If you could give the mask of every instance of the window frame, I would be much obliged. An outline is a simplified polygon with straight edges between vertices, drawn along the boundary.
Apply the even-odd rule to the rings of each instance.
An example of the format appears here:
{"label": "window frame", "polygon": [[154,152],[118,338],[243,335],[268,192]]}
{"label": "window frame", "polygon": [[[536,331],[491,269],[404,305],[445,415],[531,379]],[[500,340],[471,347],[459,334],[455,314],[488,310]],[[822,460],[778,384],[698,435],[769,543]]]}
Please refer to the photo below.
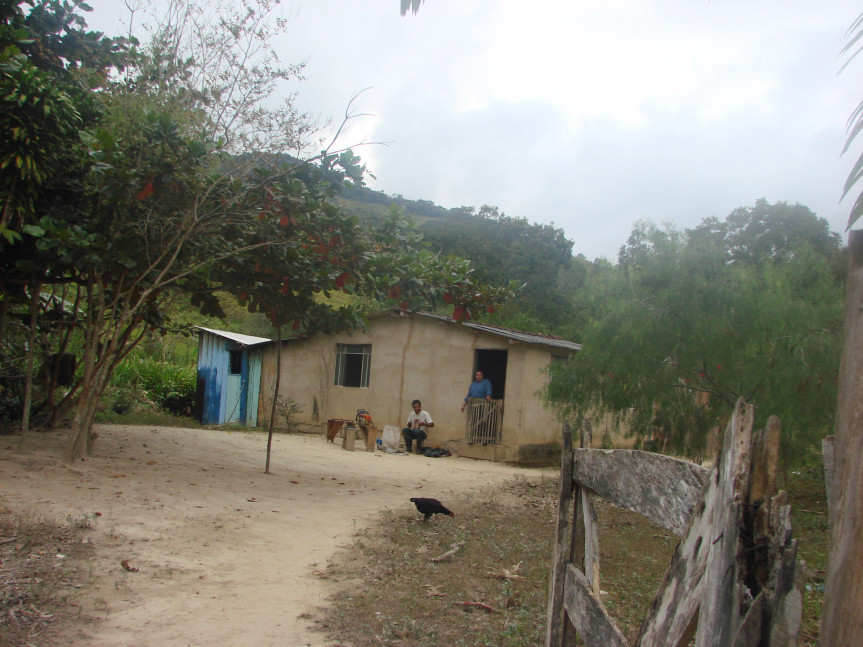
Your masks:
{"label": "window frame", "polygon": [[[349,388],[369,388],[370,378],[370,368],[372,348],[372,344],[349,344],[337,343],[335,351],[334,374],[333,385]],[[357,368],[350,366],[358,361],[360,362],[359,373],[359,383],[353,383],[356,379],[350,379],[351,384],[345,382],[354,375]]]}

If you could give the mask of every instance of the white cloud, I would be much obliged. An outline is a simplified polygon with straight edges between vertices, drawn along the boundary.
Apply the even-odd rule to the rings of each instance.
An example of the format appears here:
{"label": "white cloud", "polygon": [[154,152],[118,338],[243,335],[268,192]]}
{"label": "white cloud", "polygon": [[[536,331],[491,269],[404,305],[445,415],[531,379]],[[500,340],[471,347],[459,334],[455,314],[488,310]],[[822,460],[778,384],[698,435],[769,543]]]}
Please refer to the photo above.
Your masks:
{"label": "white cloud", "polygon": [[[362,3],[351,0],[308,0],[278,47],[285,61],[308,59],[307,81],[300,86],[300,104],[314,112],[339,118],[353,93],[371,87],[357,102],[358,109],[376,116],[353,124],[345,141],[384,140],[392,144],[358,150],[378,178],[373,187],[448,206],[495,204],[508,214],[560,225],[585,256],[615,256],[637,218],[676,221],[679,226],[693,226],[708,215],[720,216],[760,198],[803,202],[842,232],[851,204],[836,204],[852,159],[839,159],[846,117],[862,97],[863,59],[837,78],[844,32],[861,9],[851,0],[817,3],[810,0],[630,0],[467,3],[462,0],[426,0],[418,14],[400,17],[397,0]],[[119,14],[116,0],[94,0],[100,19]]]}

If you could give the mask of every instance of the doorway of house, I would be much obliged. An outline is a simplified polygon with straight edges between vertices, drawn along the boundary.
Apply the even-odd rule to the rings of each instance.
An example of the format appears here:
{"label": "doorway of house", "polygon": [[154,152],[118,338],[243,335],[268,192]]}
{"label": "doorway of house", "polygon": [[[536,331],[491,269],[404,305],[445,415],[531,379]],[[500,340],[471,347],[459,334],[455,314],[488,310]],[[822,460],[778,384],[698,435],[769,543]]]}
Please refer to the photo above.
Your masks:
{"label": "doorway of house", "polygon": [[485,445],[499,445],[501,441],[503,405],[506,381],[507,351],[496,349],[476,349],[474,363],[474,373],[481,370],[485,376],[492,384],[492,398],[491,402],[481,399],[471,399],[467,419],[466,439],[468,443],[475,443]]}
{"label": "doorway of house", "polygon": [[482,371],[485,378],[491,381],[492,387],[492,398],[496,400],[502,400],[504,397],[506,381],[507,355],[508,351],[497,349],[475,349],[474,372],[478,371]]}

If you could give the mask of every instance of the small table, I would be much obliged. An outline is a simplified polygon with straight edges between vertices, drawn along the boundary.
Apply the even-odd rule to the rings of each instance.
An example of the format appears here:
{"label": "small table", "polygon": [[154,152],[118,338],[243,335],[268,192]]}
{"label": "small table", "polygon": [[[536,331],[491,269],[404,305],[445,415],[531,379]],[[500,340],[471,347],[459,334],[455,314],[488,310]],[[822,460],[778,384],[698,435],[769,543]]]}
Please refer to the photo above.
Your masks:
{"label": "small table", "polygon": [[342,448],[353,452],[356,431],[359,430],[363,435],[366,451],[373,451],[376,449],[377,437],[377,428],[373,426],[366,427],[357,425],[353,421],[346,419],[328,419],[326,437],[327,441],[334,442],[335,437],[342,430],[343,434]]}

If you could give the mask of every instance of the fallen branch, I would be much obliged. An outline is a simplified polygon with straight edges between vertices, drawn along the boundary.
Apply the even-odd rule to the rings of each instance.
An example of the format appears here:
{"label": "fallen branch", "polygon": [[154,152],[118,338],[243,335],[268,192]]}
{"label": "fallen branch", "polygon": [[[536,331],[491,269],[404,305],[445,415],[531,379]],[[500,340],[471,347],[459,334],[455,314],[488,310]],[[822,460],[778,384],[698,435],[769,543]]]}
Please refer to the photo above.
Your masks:
{"label": "fallen branch", "polygon": [[519,574],[519,570],[523,562],[522,560],[510,570],[502,567],[502,573],[488,572],[486,574],[497,579],[514,580],[523,580],[526,578]]}
{"label": "fallen branch", "polygon": [[442,561],[447,558],[455,554],[466,543],[463,541],[453,543],[450,548],[452,549],[437,557],[432,558],[431,561],[435,563]]}
{"label": "fallen branch", "polygon": [[494,613],[495,611],[493,608],[483,603],[477,602],[454,601],[453,604],[457,606],[470,607],[475,607],[483,609],[490,613]]}

